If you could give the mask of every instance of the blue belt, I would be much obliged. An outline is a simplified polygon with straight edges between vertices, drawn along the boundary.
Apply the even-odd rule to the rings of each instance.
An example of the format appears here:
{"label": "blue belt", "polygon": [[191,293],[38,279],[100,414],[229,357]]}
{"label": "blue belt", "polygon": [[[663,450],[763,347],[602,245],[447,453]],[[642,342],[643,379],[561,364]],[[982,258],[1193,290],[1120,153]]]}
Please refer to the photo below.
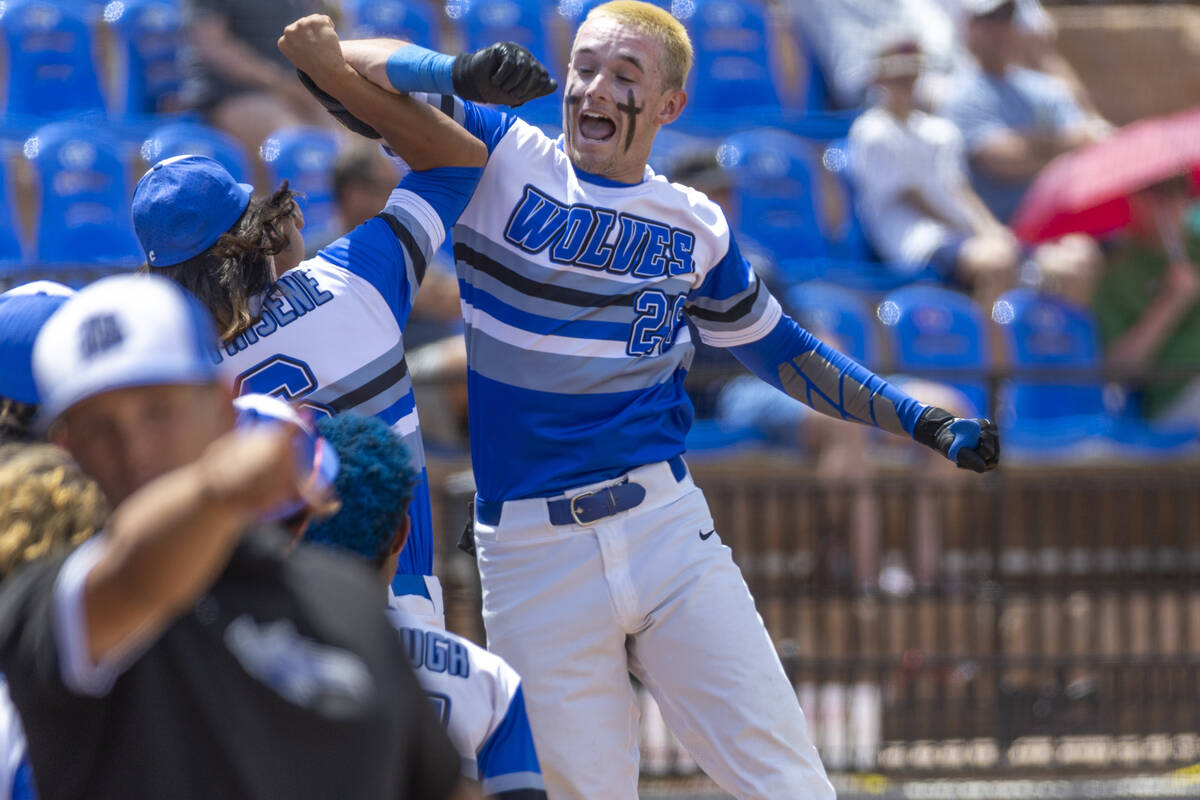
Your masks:
{"label": "blue belt", "polygon": [[[548,516],[552,525],[590,525],[608,517],[636,507],[645,499],[646,491],[643,485],[630,481],[565,498],[547,501]],[[492,526],[498,525],[501,518],[503,502],[487,501],[477,497],[475,501],[475,515],[480,522]],[[675,456],[667,461],[677,482],[682,481],[687,474],[687,468],[681,456]]]}

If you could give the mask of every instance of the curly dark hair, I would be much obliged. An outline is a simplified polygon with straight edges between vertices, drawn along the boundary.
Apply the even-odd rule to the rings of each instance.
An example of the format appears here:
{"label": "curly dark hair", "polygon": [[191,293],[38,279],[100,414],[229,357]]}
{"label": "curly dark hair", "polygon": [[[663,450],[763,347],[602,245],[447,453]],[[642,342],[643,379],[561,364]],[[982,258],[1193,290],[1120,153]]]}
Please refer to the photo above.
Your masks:
{"label": "curly dark hair", "polygon": [[378,418],[344,413],[334,417],[318,420],[317,429],[335,450],[340,463],[335,485],[342,504],[339,512],[325,519],[314,521],[305,532],[304,541],[333,547],[357,554],[377,567],[382,566],[387,550],[408,507],[419,475],[412,466],[408,451],[400,437]]}
{"label": "curly dark hair", "polygon": [[209,310],[215,320],[222,343],[227,343],[256,323],[260,314],[252,305],[255,298],[262,298],[273,286],[275,281],[270,257],[287,248],[288,240],[285,223],[295,212],[296,194],[285,180],[271,196],[252,198],[241,218],[206,251],[181,263],[160,268],[144,265],[140,270],[168,277],[195,295]]}
{"label": "curly dark hair", "polygon": [[36,433],[33,425],[39,406],[21,402],[7,397],[0,396],[0,444],[27,442],[37,441],[40,437]]}

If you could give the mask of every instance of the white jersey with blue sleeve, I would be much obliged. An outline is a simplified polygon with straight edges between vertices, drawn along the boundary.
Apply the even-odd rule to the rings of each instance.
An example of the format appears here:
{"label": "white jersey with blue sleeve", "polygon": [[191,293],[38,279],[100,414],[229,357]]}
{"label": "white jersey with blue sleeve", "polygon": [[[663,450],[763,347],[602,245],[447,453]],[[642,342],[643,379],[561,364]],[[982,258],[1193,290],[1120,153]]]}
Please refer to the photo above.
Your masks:
{"label": "white jersey with blue sleeve", "polygon": [[381,212],[280,277],[274,289],[265,296],[259,322],[217,352],[225,373],[234,381],[237,394],[268,393],[295,402],[319,415],[350,411],[379,417],[404,439],[420,477],[410,508],[412,530],[400,559],[393,591],[398,595],[426,591],[424,582],[412,578],[432,574],[432,525],[425,462],[411,380],[406,363],[402,333],[427,265],[472,192],[481,170],[456,167],[409,173],[392,193]]}
{"label": "white jersey with blue sleeve", "polygon": [[502,800],[545,800],[545,789],[527,716],[519,676],[502,658],[461,637],[423,622],[401,610],[388,608],[389,617],[399,632],[418,680],[442,719],[450,739],[463,757],[463,772],[466,777],[480,781],[485,796]]}
{"label": "white jersey with blue sleeve", "polygon": [[707,344],[729,348],[760,377],[821,411],[901,433],[911,433],[922,406],[814,338],[787,317],[741,255],[722,209],[698,191],[670,182],[647,167],[639,184],[623,184],[576,169],[558,141],[515,117],[451,97],[427,97],[486,144],[491,155],[473,197],[452,232],[466,329],[472,457],[479,498],[486,502],[552,496],[575,487],[612,479],[643,465],[681,456],[694,411],[682,385],[694,352],[687,319]]}

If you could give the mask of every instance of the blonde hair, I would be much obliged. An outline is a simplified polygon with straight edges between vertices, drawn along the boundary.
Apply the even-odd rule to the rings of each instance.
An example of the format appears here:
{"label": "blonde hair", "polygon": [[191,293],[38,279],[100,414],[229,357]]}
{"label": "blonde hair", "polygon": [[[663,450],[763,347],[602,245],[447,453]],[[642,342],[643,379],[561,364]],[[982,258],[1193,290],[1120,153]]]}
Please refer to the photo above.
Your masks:
{"label": "blonde hair", "polygon": [[65,451],[48,443],[0,446],[0,581],[19,567],[34,560],[69,549],[89,538],[105,524],[109,514],[108,504],[97,484],[85,475]]}
{"label": "blonde hair", "polygon": [[663,48],[664,57],[660,66],[663,72],[665,89],[682,89],[692,66],[693,58],[693,47],[685,27],[668,12],[652,4],[638,0],[611,0],[592,9],[587,16],[587,21],[597,17],[608,17],[654,37]]}

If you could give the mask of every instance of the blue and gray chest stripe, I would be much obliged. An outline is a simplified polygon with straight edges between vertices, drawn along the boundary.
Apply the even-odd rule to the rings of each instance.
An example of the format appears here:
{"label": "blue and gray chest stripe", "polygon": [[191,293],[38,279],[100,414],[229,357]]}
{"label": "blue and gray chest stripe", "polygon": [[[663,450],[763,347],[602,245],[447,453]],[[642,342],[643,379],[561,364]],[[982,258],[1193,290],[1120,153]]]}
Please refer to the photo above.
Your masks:
{"label": "blue and gray chest stripe", "polygon": [[692,297],[687,306],[687,314],[697,327],[706,343],[710,341],[709,334],[713,334],[712,344],[720,344],[721,335],[735,334],[751,326],[766,314],[771,302],[771,294],[764,289],[760,280],[755,276],[750,284],[743,290],[727,298],[721,299],[700,296]]}
{"label": "blue and gray chest stripe", "polygon": [[[407,255],[406,266],[410,286],[414,287],[412,295],[423,280],[427,269],[428,257],[432,250],[432,243],[424,229],[412,215],[399,204],[386,206],[377,216],[387,224],[402,246]],[[416,235],[420,236],[419,242]]]}

